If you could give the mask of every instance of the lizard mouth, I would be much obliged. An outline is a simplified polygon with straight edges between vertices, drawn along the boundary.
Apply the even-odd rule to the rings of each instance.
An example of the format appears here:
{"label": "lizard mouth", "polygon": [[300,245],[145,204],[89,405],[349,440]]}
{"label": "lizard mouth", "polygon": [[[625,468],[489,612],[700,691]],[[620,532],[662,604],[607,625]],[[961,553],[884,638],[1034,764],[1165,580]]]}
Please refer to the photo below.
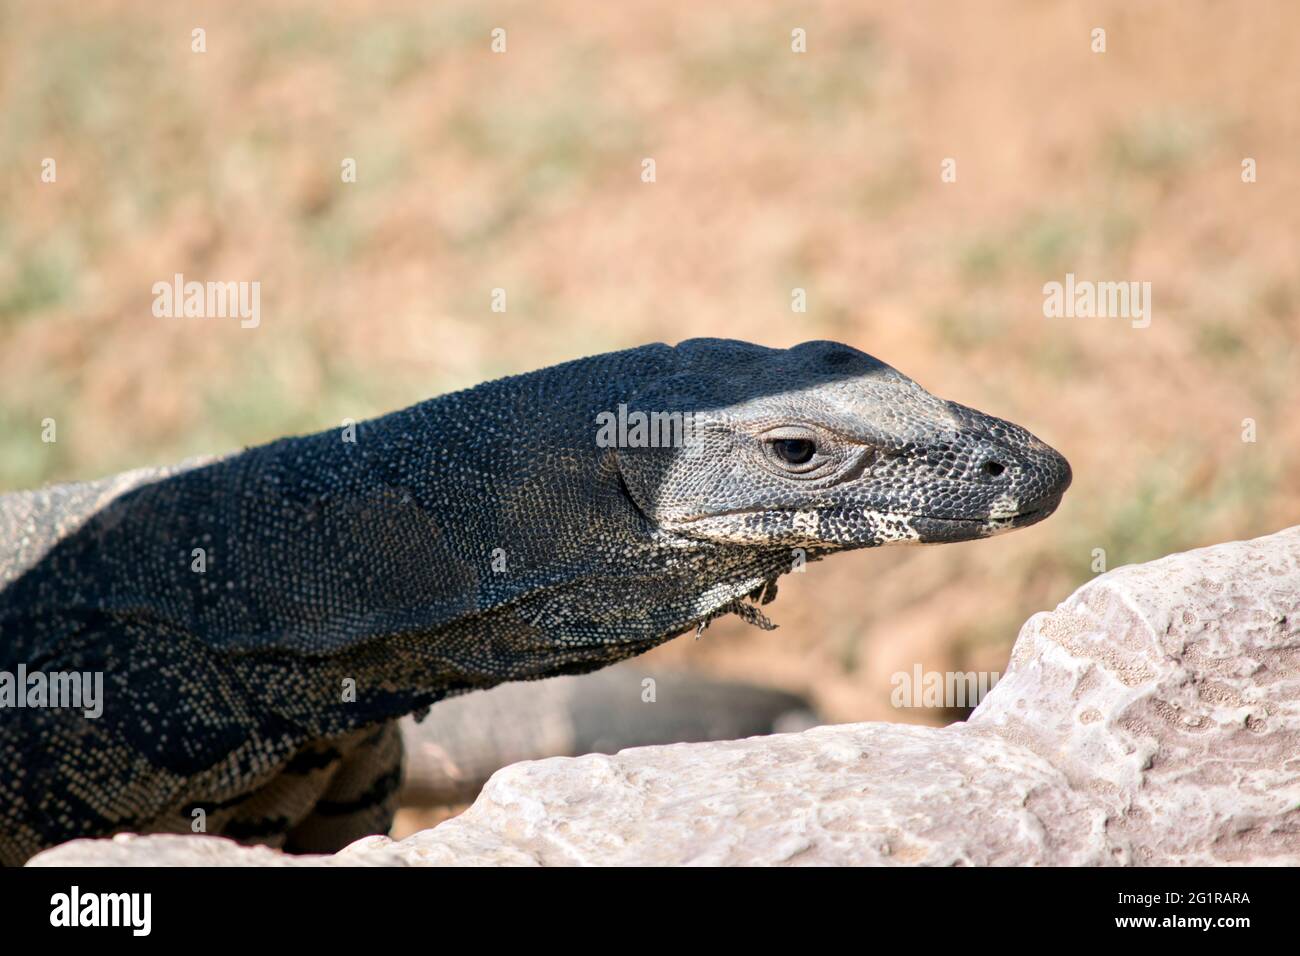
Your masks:
{"label": "lizard mouth", "polygon": [[1035,524],[1050,516],[1062,500],[1057,498],[1007,516],[975,518],[944,518],[925,516],[917,516],[912,519],[913,526],[920,536],[921,543],[944,543],[988,537]]}
{"label": "lizard mouth", "polygon": [[[1038,523],[1053,513],[1060,501],[1059,497],[1048,501],[1035,503],[1034,507],[995,517],[967,518],[864,510],[873,520],[873,532],[878,534],[881,527],[893,527],[896,536],[885,540],[919,543],[940,543],[965,541],[992,536]],[[798,515],[801,509],[734,508],[707,514],[694,515],[677,519],[672,523],[684,532],[704,532],[704,536],[746,541],[748,536],[727,526],[711,534],[703,530],[715,522],[779,512]],[[840,539],[830,543],[842,546],[850,542]],[[816,515],[816,510],[809,510],[809,515]]]}

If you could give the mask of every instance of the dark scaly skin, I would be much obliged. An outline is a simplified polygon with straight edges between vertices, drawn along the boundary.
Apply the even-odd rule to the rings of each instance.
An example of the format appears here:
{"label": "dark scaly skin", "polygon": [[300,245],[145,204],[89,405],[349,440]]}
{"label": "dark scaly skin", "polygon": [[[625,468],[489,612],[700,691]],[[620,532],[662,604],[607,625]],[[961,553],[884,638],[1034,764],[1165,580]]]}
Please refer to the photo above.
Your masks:
{"label": "dark scaly skin", "polygon": [[[507,681],[591,670],[641,652],[727,612],[767,625],[746,597],[768,601],[797,559],[899,541],[942,542],[980,537],[1039,521],[1055,508],[1071,477],[1063,458],[1019,427],[936,398],[888,366],[846,346],[821,341],[779,351],[726,340],[694,340],[606,354],[478,386],[358,425],[354,444],[339,429],[279,441],[215,461],[0,498],[0,670],[103,671],[105,703],[98,720],[66,708],[0,709],[0,862],[15,863],[66,839],[122,832],[189,832],[196,807],[205,810],[208,832],[298,850],[328,850],[388,826],[401,762],[392,721],[450,695]],[[622,403],[636,411],[692,411],[700,441],[688,448],[601,448],[596,443],[596,416]],[[793,437],[815,442],[815,457],[798,467],[782,461],[773,443]],[[206,549],[206,572],[190,570],[194,548]],[[355,700],[343,700],[345,681],[355,682]]]}

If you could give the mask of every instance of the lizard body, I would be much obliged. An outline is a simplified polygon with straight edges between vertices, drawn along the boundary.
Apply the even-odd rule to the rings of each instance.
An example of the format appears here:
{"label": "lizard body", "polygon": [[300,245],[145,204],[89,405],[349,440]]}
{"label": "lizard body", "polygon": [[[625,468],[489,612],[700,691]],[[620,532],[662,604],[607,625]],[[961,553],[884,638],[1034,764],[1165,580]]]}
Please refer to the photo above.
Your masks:
{"label": "lizard body", "polygon": [[[0,708],[0,862],[15,863],[66,839],[122,832],[189,832],[201,818],[206,831],[293,850],[326,851],[386,827],[394,809],[402,759],[395,720],[455,694],[507,681],[591,670],[643,651],[727,612],[767,625],[748,597],[766,603],[792,564],[846,549],[891,543],[963,541],[1034,523],[1054,510],[1071,477],[1065,459],[1021,428],[931,395],[894,369],[845,345],[819,341],[780,351],[729,340],[698,339],[595,356],[446,395],[355,426],[280,440],[224,458],[0,497],[0,671],[102,673],[104,711],[95,719],[67,707]],[[622,406],[634,411],[690,414],[693,442],[667,447],[602,446],[596,423]]]}

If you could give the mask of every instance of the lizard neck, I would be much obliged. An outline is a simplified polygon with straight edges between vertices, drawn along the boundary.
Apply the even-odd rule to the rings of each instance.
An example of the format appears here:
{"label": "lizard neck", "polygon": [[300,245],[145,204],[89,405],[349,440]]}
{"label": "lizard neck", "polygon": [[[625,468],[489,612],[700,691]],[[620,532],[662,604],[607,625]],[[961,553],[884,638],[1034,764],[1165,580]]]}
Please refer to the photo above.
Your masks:
{"label": "lizard neck", "polygon": [[37,660],[58,644],[39,620],[62,621],[73,631],[122,630],[156,635],[165,658],[168,643],[189,645],[247,686],[250,699],[290,721],[308,722],[322,701],[341,705],[327,720],[339,731],[417,709],[448,693],[516,678],[591,669],[669,638],[663,627],[618,631],[619,574],[641,573],[641,567],[612,563],[602,544],[616,542],[630,550],[647,535],[646,519],[629,505],[594,438],[596,412],[617,407],[642,375],[655,375],[666,358],[657,350],[609,363],[610,357],[478,386],[357,425],[279,441],[222,459],[105,487],[77,486],[59,501],[59,536],[0,592],[0,657]]}

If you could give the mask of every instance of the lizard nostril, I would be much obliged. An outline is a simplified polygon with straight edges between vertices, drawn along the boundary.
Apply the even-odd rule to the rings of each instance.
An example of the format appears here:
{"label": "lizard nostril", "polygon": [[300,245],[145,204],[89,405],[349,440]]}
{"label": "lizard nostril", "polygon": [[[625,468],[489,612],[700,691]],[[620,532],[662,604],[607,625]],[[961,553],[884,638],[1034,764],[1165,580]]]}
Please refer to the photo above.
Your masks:
{"label": "lizard nostril", "polygon": [[984,473],[992,477],[999,477],[1005,470],[1005,465],[995,460],[986,460],[981,467]]}

